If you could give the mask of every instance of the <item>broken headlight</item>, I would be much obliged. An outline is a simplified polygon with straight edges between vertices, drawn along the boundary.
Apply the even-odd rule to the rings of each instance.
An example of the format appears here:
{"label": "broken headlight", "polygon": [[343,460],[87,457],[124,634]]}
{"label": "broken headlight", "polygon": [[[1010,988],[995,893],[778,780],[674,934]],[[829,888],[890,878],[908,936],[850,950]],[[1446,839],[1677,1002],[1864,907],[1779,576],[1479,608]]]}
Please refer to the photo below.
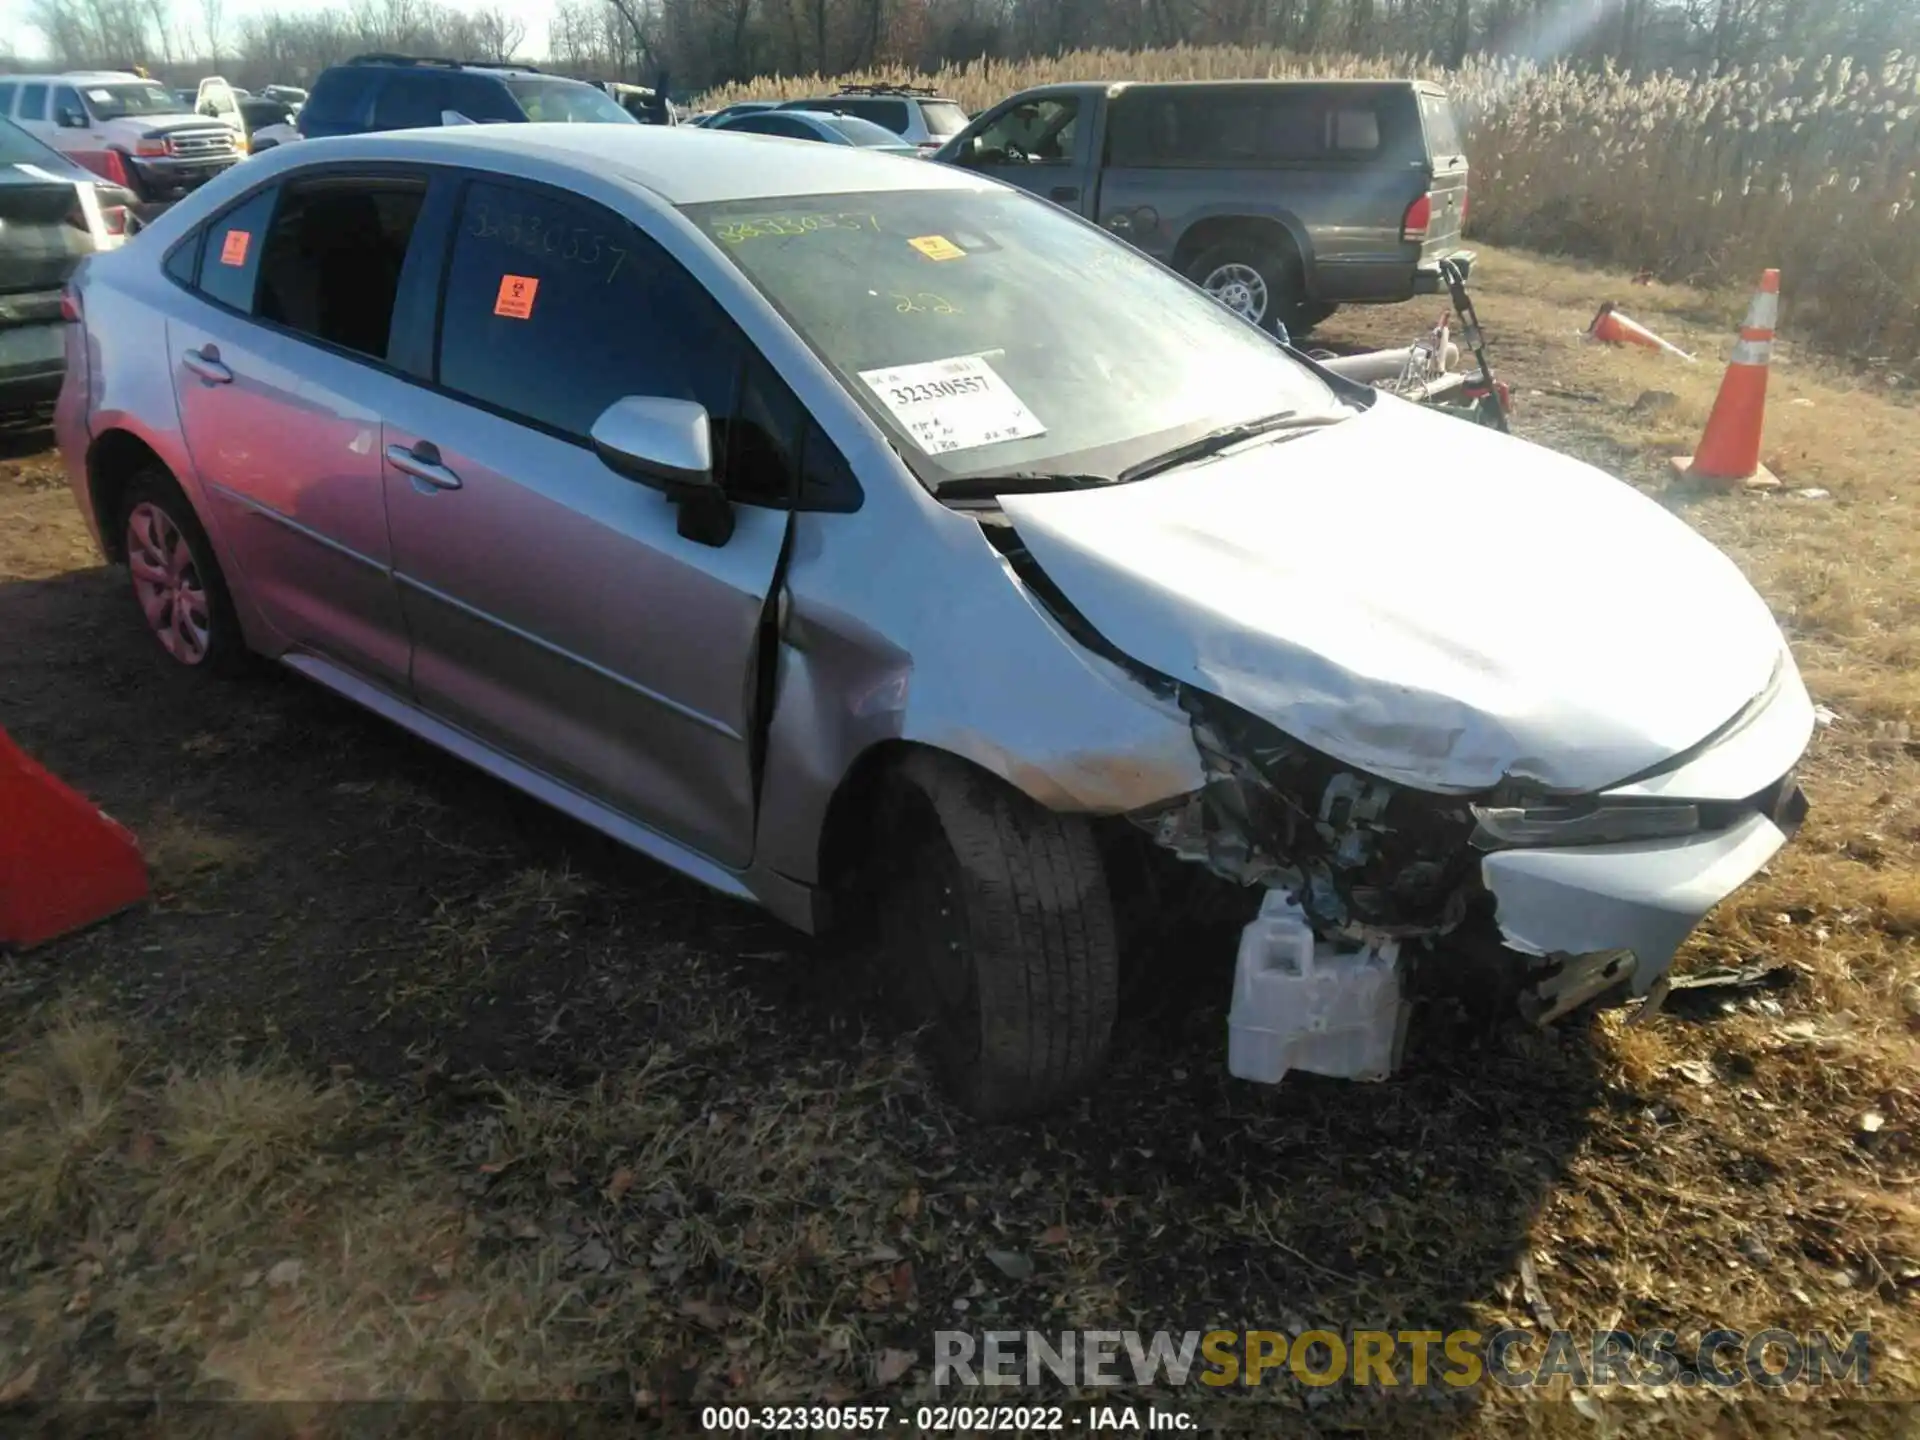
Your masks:
{"label": "broken headlight", "polygon": [[1691,836],[1701,829],[1700,807],[1691,803],[1647,803],[1580,806],[1469,806],[1476,823],[1471,843],[1481,851],[1523,846],[1554,847],[1640,841]]}

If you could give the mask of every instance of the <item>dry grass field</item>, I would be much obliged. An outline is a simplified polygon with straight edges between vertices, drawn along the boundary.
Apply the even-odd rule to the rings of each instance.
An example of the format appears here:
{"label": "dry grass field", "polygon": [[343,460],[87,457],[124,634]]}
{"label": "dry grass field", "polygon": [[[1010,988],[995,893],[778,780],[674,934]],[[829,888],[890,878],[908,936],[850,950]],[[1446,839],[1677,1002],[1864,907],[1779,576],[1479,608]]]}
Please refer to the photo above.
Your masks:
{"label": "dry grass field", "polygon": [[[1839,59],[1788,59],[1710,77],[1656,73],[1645,77],[1476,57],[1451,73],[1422,58],[1303,55],[1271,47],[1220,46],[1139,52],[1101,51],[950,67],[932,75],[843,76],[931,85],[975,113],[1022,88],[1060,81],[1419,76],[1444,82],[1464,123],[1473,169],[1471,232],[1477,238],[1596,261],[1709,288],[1750,286],[1752,273],[1771,265],[1786,271],[1788,316],[1801,338],[1920,383],[1920,77],[1920,56],[1893,54],[1874,67]],[[833,92],[839,78],[766,77],[702,97],[703,108],[746,98],[789,98]]]}
{"label": "dry grass field", "polygon": [[[1620,1012],[1579,1033],[1485,1027],[1448,1010],[1417,1019],[1404,1075],[1371,1087],[1297,1077],[1270,1091],[1224,1075],[1224,979],[1193,958],[1131,1001],[1104,1089],[1046,1124],[982,1130],[941,1103],[901,1032],[847,961],[594,838],[290,677],[203,688],[168,670],[139,629],[117,573],[96,566],[42,434],[9,436],[0,475],[0,726],[139,833],[156,876],[154,904],[0,967],[0,1400],[401,1398],[599,1400],[667,1434],[696,1432],[702,1402],[906,1397],[922,1392],[936,1328],[1518,1327],[1873,1330],[1873,1400],[1919,1399],[1920,749],[1920,411],[1884,380],[1824,366],[1789,327],[1775,362],[1765,456],[1789,487],[1774,497],[1669,498],[1742,564],[1775,606],[1826,716],[1803,775],[1814,809],[1802,836],[1691,941],[1682,968],[1773,964],[1781,982],[1635,1024]],[[1524,436],[1582,455],[1653,492],[1698,433],[1744,300],[1499,252],[1485,259],[1478,300]],[[1161,1397],[1238,1433],[1897,1435],[1912,1408],[1833,1399],[1590,1394],[1541,1402],[1498,1390],[1420,1402],[1285,1382],[1255,1392]],[[1599,300],[1612,297],[1702,361],[1586,347],[1578,335]],[[1555,568],[1545,554],[1459,557],[1461,584],[1506,584],[1519,605]],[[1404,341],[1433,318],[1429,303],[1333,318],[1327,340]]]}

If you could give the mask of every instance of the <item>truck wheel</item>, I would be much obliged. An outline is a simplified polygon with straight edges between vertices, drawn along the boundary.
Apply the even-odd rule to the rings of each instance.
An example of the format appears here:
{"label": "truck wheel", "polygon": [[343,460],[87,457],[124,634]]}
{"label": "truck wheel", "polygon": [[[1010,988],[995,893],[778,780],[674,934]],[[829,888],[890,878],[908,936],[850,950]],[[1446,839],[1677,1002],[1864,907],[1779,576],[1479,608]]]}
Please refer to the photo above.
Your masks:
{"label": "truck wheel", "polygon": [[876,915],[882,962],[914,1021],[926,1026],[930,1058],[945,1085],[966,1110],[985,1121],[1009,1119],[1051,1110],[1095,1077],[1103,1065],[1118,1006],[1119,956],[1111,897],[1092,829],[1082,817],[1053,814],[1001,782],[950,757],[919,751],[896,770],[879,826],[882,884]]}
{"label": "truck wheel", "polygon": [[1304,301],[1304,283],[1297,260],[1251,234],[1216,243],[1200,253],[1188,268],[1188,275],[1219,302],[1272,334],[1277,324],[1285,324],[1291,334],[1296,329],[1292,316]]}

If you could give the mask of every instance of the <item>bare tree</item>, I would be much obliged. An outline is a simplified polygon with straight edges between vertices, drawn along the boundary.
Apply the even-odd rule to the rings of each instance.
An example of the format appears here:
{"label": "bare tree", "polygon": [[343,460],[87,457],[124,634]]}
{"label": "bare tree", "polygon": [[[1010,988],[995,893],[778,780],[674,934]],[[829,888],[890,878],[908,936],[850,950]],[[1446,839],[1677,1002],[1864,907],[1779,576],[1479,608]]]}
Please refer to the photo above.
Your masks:
{"label": "bare tree", "polygon": [[525,22],[509,15],[497,5],[473,14],[472,21],[481,53],[487,58],[499,62],[506,62],[514,58],[526,40],[527,30]]}
{"label": "bare tree", "polygon": [[207,46],[207,54],[215,70],[219,70],[219,60],[225,32],[225,0],[201,0],[202,23]]}

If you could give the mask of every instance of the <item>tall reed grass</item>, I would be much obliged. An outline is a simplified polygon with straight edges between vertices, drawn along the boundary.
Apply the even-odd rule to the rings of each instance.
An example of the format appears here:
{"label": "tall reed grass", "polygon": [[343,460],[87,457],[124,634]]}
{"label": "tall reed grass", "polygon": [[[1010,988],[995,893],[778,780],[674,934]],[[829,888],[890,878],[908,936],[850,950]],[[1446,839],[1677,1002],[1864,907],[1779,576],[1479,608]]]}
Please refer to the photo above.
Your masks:
{"label": "tall reed grass", "polygon": [[[1057,81],[1419,76],[1446,83],[1466,131],[1474,173],[1470,230],[1483,238],[1655,273],[1663,278],[1747,288],[1769,265],[1783,269],[1784,337],[1904,368],[1920,358],[1920,87],[1920,57],[1893,53],[1871,67],[1844,59],[1786,59],[1712,76],[1666,72],[1642,75],[1478,57],[1452,72],[1419,57],[1307,56],[1272,47],[1223,46],[1135,52],[1093,49],[1056,57],[947,66],[930,75],[894,70],[837,78],[932,85],[973,112],[1027,86]],[[748,98],[793,98],[829,89],[835,82],[810,75],[766,78],[713,91],[703,107]]]}

